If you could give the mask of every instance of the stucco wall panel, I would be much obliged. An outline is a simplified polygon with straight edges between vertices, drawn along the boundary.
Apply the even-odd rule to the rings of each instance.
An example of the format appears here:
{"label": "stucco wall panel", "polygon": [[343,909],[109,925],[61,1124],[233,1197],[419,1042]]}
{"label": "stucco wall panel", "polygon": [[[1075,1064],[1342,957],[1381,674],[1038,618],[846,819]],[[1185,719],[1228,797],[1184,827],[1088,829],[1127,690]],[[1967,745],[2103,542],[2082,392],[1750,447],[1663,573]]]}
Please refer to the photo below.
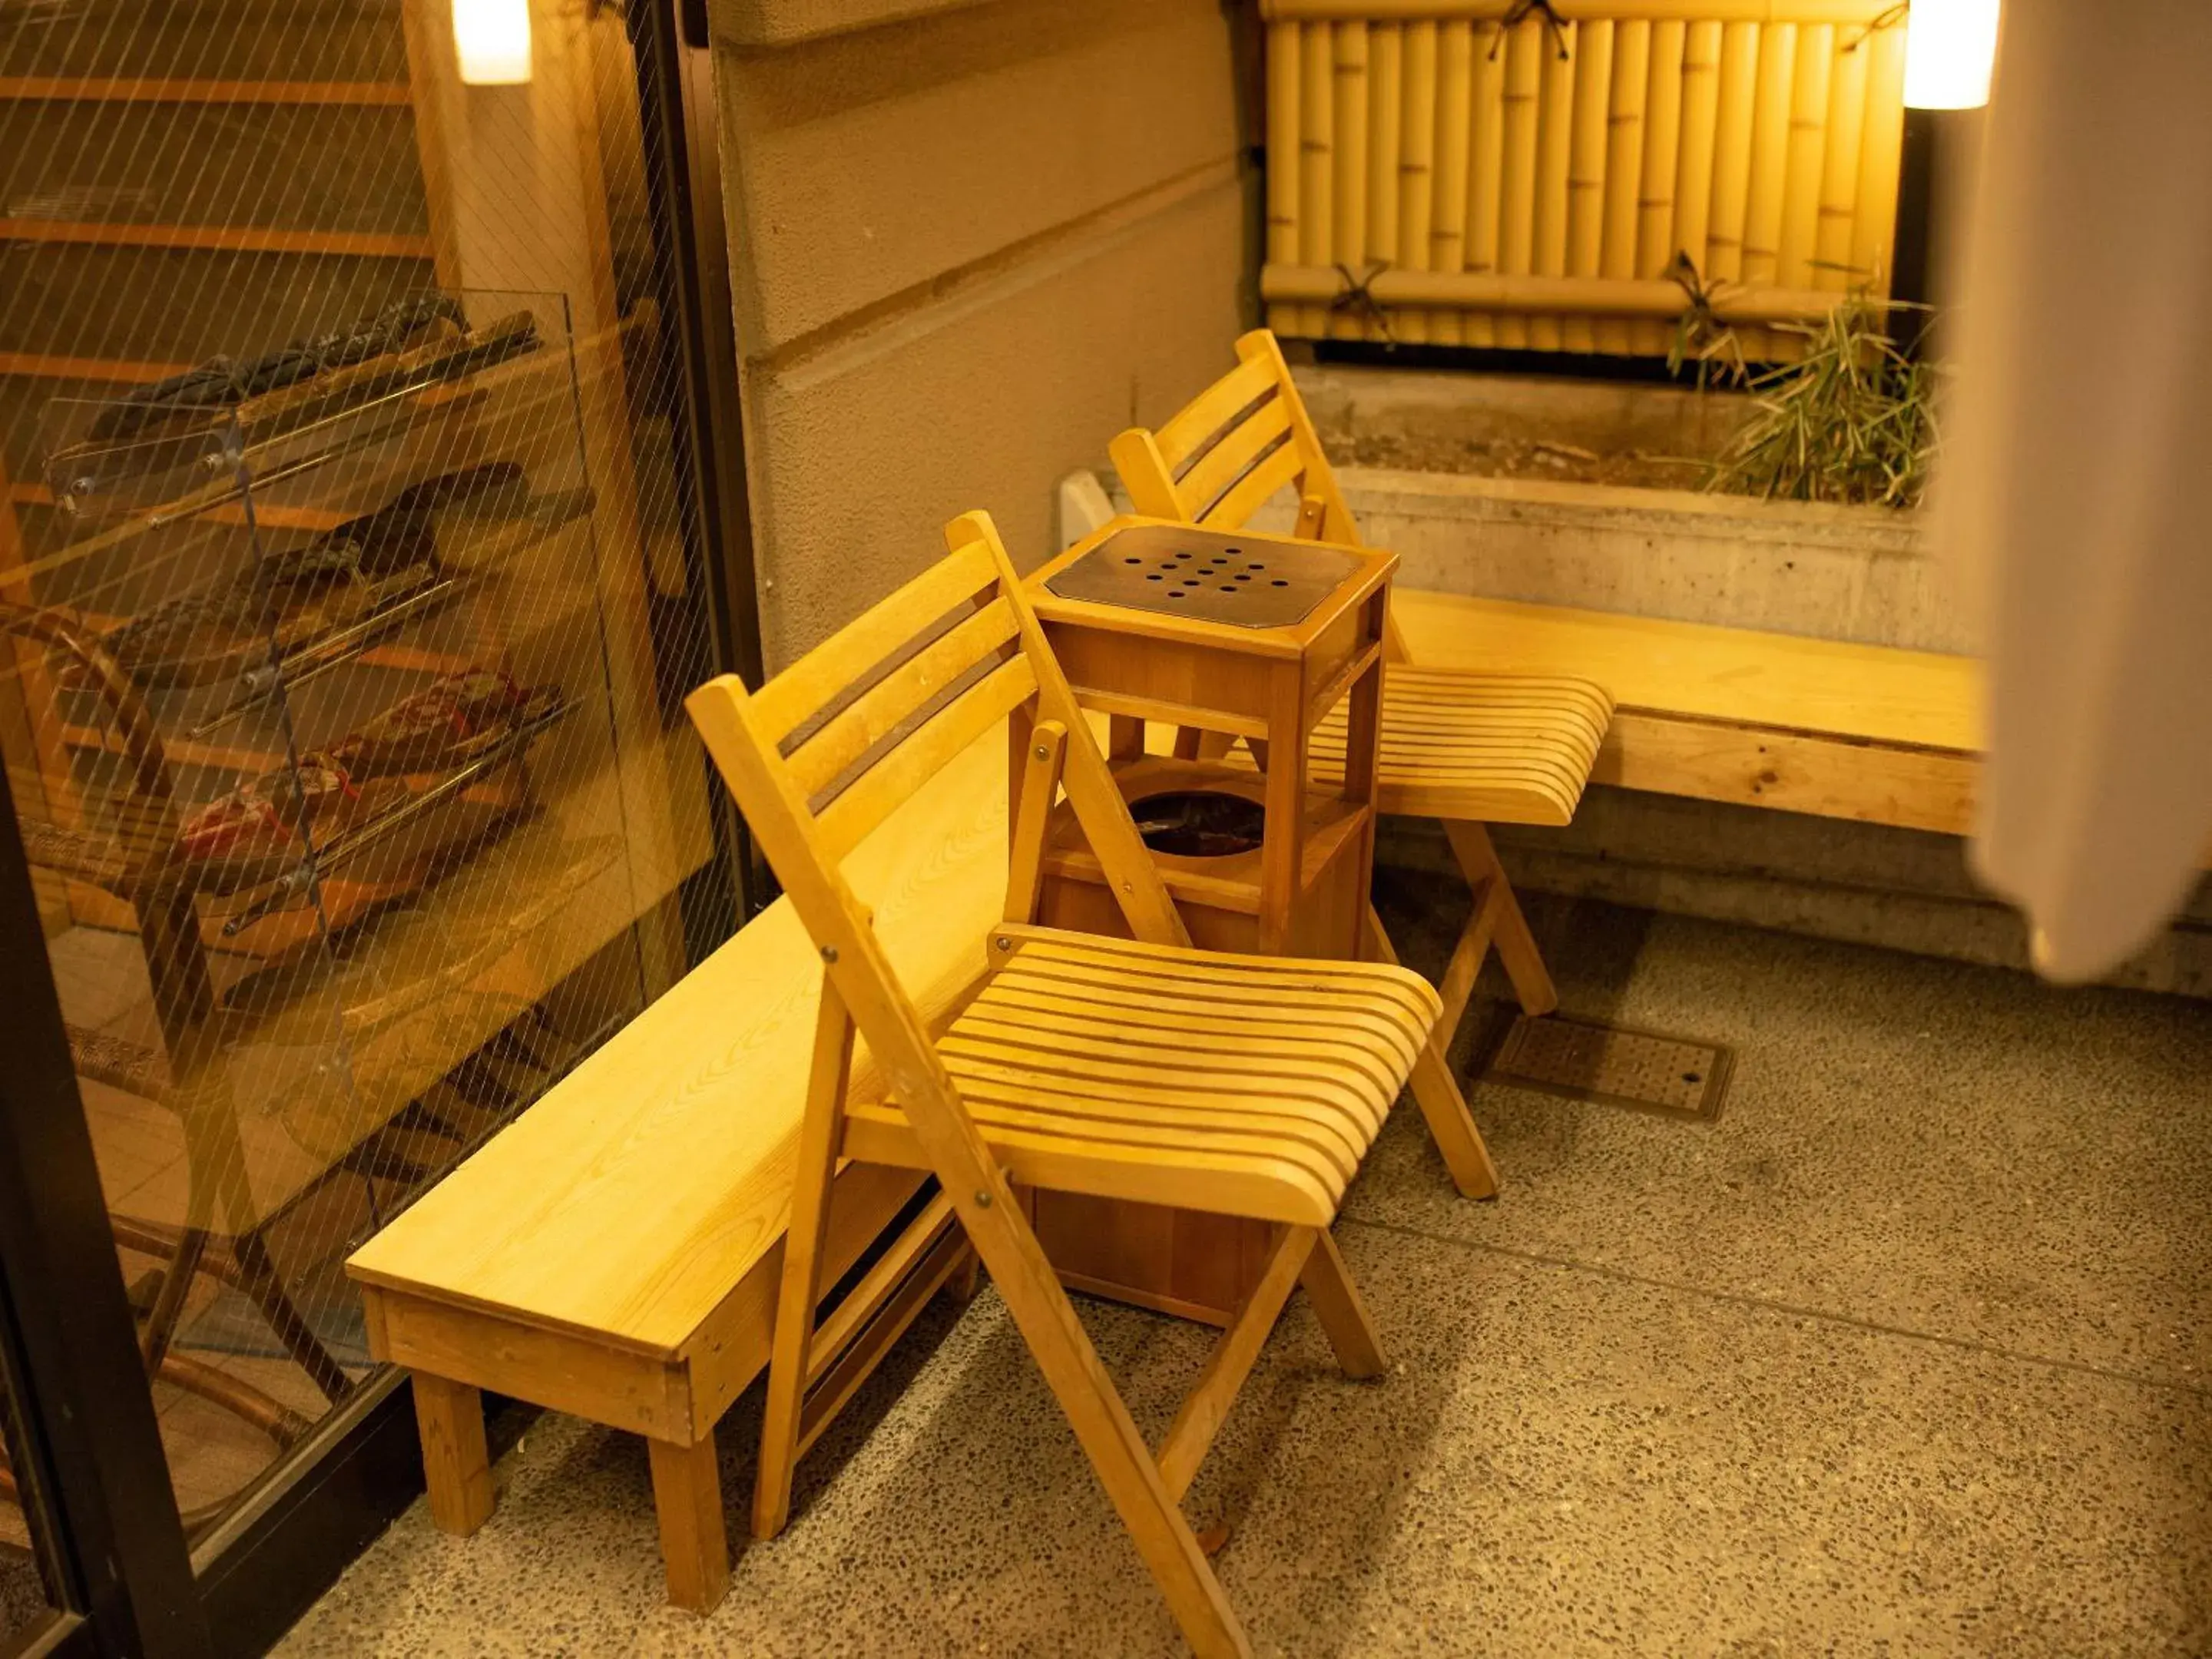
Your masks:
{"label": "stucco wall panel", "polygon": [[732,216],[751,263],[750,317],[741,313],[755,349],[764,353],[1178,176],[1236,155],[1228,33],[1218,7],[1203,0],[1129,0],[1119,4],[1067,4],[1065,0],[1015,0],[770,52],[726,52],[718,65],[726,147],[740,160]]}
{"label": "stucco wall panel", "polygon": [[[1256,193],[1239,126],[1234,10],[1210,0],[990,0],[968,6],[911,6],[903,0],[717,0],[715,64],[763,644],[771,669],[792,659],[939,556],[941,523],[963,509],[988,507],[1024,565],[1047,552],[1056,481],[1073,466],[1099,462],[1112,435],[1134,419],[1158,422],[1220,372],[1242,322]],[[853,28],[782,46],[742,43],[777,19]]]}
{"label": "stucco wall panel", "polygon": [[1031,568],[1050,550],[1052,483],[1073,466],[1095,462],[1109,436],[1133,421],[1159,422],[1217,370],[1236,328],[1243,218],[1243,188],[1232,173],[1165,210],[932,310],[927,318],[856,341],[826,361],[761,374],[753,390],[753,462],[764,546],[763,627],[771,669],[785,663],[940,556],[942,522],[975,506],[991,509],[1019,565]]}

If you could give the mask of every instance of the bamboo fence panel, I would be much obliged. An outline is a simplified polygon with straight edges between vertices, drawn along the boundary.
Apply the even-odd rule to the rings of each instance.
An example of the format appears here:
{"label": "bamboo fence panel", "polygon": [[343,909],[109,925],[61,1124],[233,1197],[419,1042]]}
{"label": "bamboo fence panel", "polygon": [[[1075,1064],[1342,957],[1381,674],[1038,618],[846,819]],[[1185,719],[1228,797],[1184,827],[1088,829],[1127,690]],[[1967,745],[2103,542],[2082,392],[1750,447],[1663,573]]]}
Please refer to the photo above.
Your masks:
{"label": "bamboo fence panel", "polygon": [[[1865,27],[1894,10],[1893,0],[1550,0],[1549,10],[1564,21],[1626,19],[1766,22],[1784,21]],[[1262,19],[1360,19],[1375,22],[1458,17],[1487,21],[1503,18],[1522,9],[1522,0],[1261,0]]]}
{"label": "bamboo fence panel", "polygon": [[[1813,320],[1845,293],[1886,293],[1901,134],[1903,21],[1879,0],[1571,0],[1515,16],[1511,0],[1262,0],[1269,99],[1267,266],[1262,280],[1270,324],[1290,336],[1663,356],[1697,288],[1752,358],[1786,354],[1796,337],[1772,325]],[[1656,285],[1672,282],[1678,298],[1669,313]],[[1597,299],[1611,283],[1629,285],[1613,301]]]}
{"label": "bamboo fence panel", "polygon": [[1861,41],[1848,36],[1838,40],[1832,73],[1814,256],[1814,287],[1841,295],[1872,275],[1853,275],[1852,233],[1857,209],[1857,185],[1869,54]]}
{"label": "bamboo fence panel", "polygon": [[[1651,24],[1645,20],[1628,20],[1615,26],[1607,124],[1606,167],[1601,217],[1601,275],[1611,280],[1631,280],[1637,275],[1638,193],[1641,186]],[[1601,319],[1593,329],[1594,348],[1613,355],[1626,355],[1632,348],[1632,325],[1625,320]]]}
{"label": "bamboo fence panel", "polygon": [[[1399,257],[1395,268],[1407,271],[1425,271],[1429,267],[1433,190],[1437,29],[1434,21],[1423,20],[1407,27],[1403,58],[1403,103],[1400,152]],[[1426,314],[1417,312],[1405,314],[1398,325],[1401,338],[1423,343],[1428,338]]]}
{"label": "bamboo fence panel", "polygon": [[[1796,25],[1784,23],[1765,26],[1760,30],[1749,145],[1750,166],[1739,281],[1753,285],[1773,285],[1778,268],[1790,131],[1790,104],[1797,46]],[[1747,356],[1772,356],[1774,343],[1761,334],[1752,334],[1743,342]]]}
{"label": "bamboo fence panel", "polygon": [[[1567,201],[1566,274],[1579,276],[1600,276],[1603,234],[1614,25],[1608,21],[1577,25],[1577,40],[1572,60],[1574,86]],[[1595,349],[1594,328],[1588,316],[1569,315],[1562,322],[1563,349],[1587,355]]]}
{"label": "bamboo fence panel", "polygon": [[1396,263],[1400,237],[1400,196],[1399,183],[1403,30],[1392,27],[1376,27],[1370,40],[1367,155],[1367,222],[1364,258],[1367,267]]}
{"label": "bamboo fence panel", "polygon": [[1730,23],[1723,26],[1717,77],[1717,110],[1712,139],[1711,181],[1702,270],[1709,279],[1730,282],[1741,279],[1752,166],[1752,140],[1756,106],[1759,24]]}
{"label": "bamboo fence panel", "polygon": [[1715,174],[1714,162],[1724,27],[1718,21],[1697,21],[1687,26],[1681,84],[1682,107],[1675,188],[1674,249],[1688,256],[1710,275],[1708,241]]}
{"label": "bamboo fence panel", "polygon": [[[1675,182],[1682,125],[1686,24],[1678,19],[1653,22],[1645,106],[1645,129],[1636,232],[1635,276],[1644,278],[1660,276],[1679,244],[1674,239]],[[1630,345],[1638,355],[1664,356],[1671,344],[1670,331],[1659,323],[1635,322],[1630,325]]]}
{"label": "bamboo fence panel", "polygon": [[[1529,275],[1534,270],[1535,178],[1538,123],[1537,105],[1546,43],[1542,24],[1523,21],[1504,36],[1504,121],[1499,275],[1509,276]],[[1500,349],[1521,349],[1529,344],[1529,322],[1524,315],[1507,314],[1497,318],[1496,343]]]}
{"label": "bamboo fence panel", "polygon": [[[1556,41],[1540,37],[1542,53],[1535,167],[1534,271],[1544,276],[1566,276],[1568,187],[1574,117],[1575,60],[1578,25],[1568,24],[1555,32]],[[1564,349],[1563,319],[1556,315],[1539,313],[1529,320],[1529,346],[1538,349]]]}
{"label": "bamboo fence panel", "polygon": [[[1336,146],[1334,170],[1333,223],[1339,228],[1340,259],[1358,276],[1366,256],[1368,217],[1366,198],[1368,174],[1365,149],[1369,134],[1368,70],[1369,27],[1355,21],[1334,24],[1333,70],[1335,106],[1334,125]],[[1359,338],[1364,331],[1364,321],[1348,307],[1331,318],[1330,334],[1336,337]]]}
{"label": "bamboo fence panel", "polygon": [[[1333,26],[1324,22],[1306,27],[1301,46],[1301,141],[1299,145],[1301,241],[1307,264],[1330,268],[1335,258],[1332,234],[1334,149]],[[1331,310],[1325,306],[1304,307],[1303,332],[1310,337],[1322,337],[1328,331]]]}
{"label": "bamboo fence panel", "polygon": [[[1389,270],[1376,275],[1370,284],[1374,301],[1394,316],[1405,308],[1477,310],[1531,317],[1542,313],[1577,313],[1589,317],[1675,318],[1683,311],[1684,289],[1671,278],[1615,281],[1599,276],[1483,274],[1472,272],[1414,272]],[[1755,326],[1817,317],[1834,302],[1817,291],[1738,286],[1733,285],[1725,296],[1726,315],[1735,322]],[[1277,299],[1326,303],[1342,292],[1340,279],[1334,270],[1302,267],[1278,274],[1273,284]]]}
{"label": "bamboo fence panel", "polygon": [[[1864,118],[1861,144],[1856,207],[1853,220],[1850,267],[1855,281],[1863,274],[1874,292],[1886,295],[1891,268],[1891,241],[1894,226],[1902,138],[1902,97],[1905,67],[1905,36],[1901,27],[1875,32],[1859,49],[1869,53]],[[1893,108],[1901,112],[1896,120],[1887,118]]]}
{"label": "bamboo fence panel", "polygon": [[1778,286],[1813,289],[1813,266],[1826,154],[1826,136],[1835,49],[1833,26],[1818,25],[1800,27],[1790,108],[1777,279]]}
{"label": "bamboo fence panel", "polygon": [[[1300,107],[1303,23],[1290,21],[1273,23],[1267,33],[1266,131],[1267,146],[1266,261],[1272,267],[1288,268],[1305,263],[1300,239],[1300,192],[1303,167]],[[1308,335],[1304,307],[1270,301],[1266,309],[1267,325],[1279,335]],[[1856,155],[1850,159],[1856,184]]]}
{"label": "bamboo fence panel", "polygon": [[[1445,21],[1438,30],[1438,90],[1435,112],[1437,129],[1429,269],[1440,271],[1464,270],[1468,175],[1472,143],[1472,26],[1465,18]],[[1428,335],[1432,343],[1455,345],[1463,343],[1462,313],[1449,308],[1431,313]]]}
{"label": "bamboo fence panel", "polygon": [[[1504,62],[1499,24],[1486,21],[1472,44],[1473,76],[1470,117],[1474,129],[1469,169],[1466,268],[1469,272],[1489,275],[1498,270],[1501,198],[1504,175]],[[1495,347],[1497,319],[1486,312],[1470,311],[1462,315],[1463,343],[1472,347]]]}

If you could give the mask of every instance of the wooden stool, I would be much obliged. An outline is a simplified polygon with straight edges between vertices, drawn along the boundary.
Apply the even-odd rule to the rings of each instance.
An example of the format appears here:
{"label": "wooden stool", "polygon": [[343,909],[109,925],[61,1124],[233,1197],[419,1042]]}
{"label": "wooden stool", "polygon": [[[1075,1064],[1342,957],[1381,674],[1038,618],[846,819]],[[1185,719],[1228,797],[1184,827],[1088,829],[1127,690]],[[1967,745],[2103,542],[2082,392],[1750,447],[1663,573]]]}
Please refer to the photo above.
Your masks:
{"label": "wooden stool", "polygon": [[[1259,834],[1218,856],[1153,850],[1152,857],[1194,943],[1212,950],[1355,961],[1364,955],[1376,819],[1379,702],[1394,554],[1124,517],[1078,544],[1030,579],[1028,590],[1046,635],[1081,705],[1109,716],[1109,763],[1116,785],[1142,824],[1148,805],[1197,795],[1260,807]],[[1267,1229],[1241,1218],[1055,1192],[1036,1196],[1032,1224],[1066,1284],[1212,1324],[1228,1324],[1255,1286],[1268,1257]],[[1041,921],[1051,927],[1127,936],[1128,927],[1070,807],[1055,815],[1043,863]],[[1490,1165],[1457,1092],[1426,1078],[1417,1095],[1462,1183],[1487,1191]],[[1147,755],[1144,731],[1150,720],[1242,738],[1265,769],[1185,753]],[[1018,777],[1027,732],[1014,732]]]}
{"label": "wooden stool", "polygon": [[[1259,845],[1224,857],[1153,853],[1195,942],[1212,949],[1352,959],[1358,956],[1371,863],[1380,672],[1393,554],[1121,519],[1071,550],[1030,579],[1030,592],[1048,638],[1082,705],[1109,714],[1109,763],[1131,805],[1179,793],[1249,799],[1264,809]],[[1064,810],[1047,861],[1043,921],[1052,926],[1126,933],[1097,863]],[[1146,756],[1143,732],[1149,720],[1240,735],[1267,759],[1264,775],[1192,757]],[[1312,787],[1314,733],[1340,707],[1345,711],[1335,789]]]}

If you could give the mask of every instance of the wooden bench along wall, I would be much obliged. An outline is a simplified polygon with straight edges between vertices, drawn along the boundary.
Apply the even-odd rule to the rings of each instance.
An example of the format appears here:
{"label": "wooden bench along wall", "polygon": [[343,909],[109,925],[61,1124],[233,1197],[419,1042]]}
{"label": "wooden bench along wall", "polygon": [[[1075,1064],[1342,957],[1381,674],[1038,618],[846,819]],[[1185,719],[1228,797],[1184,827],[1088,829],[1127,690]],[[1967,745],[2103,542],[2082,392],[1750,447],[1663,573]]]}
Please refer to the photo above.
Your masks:
{"label": "wooden bench along wall", "polygon": [[[701,1470],[711,1472],[713,1425],[767,1362],[822,973],[813,946],[787,903],[781,901],[741,931],[355,1255],[348,1270],[363,1291],[374,1356],[414,1370],[435,1520],[447,1531],[471,1531],[492,1507],[478,1391],[488,1389],[647,1437],[659,1466],[680,1457],[692,1480],[686,1505],[660,1507],[672,1598],[688,1606],[712,1605],[720,1589],[700,1564],[726,1559],[720,1504],[696,1492]],[[1006,738],[994,728],[857,848],[846,870],[927,1018],[948,1006],[983,970],[981,937],[1002,908],[1006,871]],[[842,1275],[921,1184],[913,1172],[848,1166],[833,1197],[825,1282]],[[865,1088],[873,1066],[863,1044],[854,1058],[855,1088]]]}
{"label": "wooden bench along wall", "polygon": [[1980,727],[1981,668],[1972,658],[1582,610],[1401,590],[1395,600],[1413,659],[1425,664],[1587,676],[1608,688],[1616,703],[1613,722],[1592,780],[1629,788],[1952,834],[1970,830]]}

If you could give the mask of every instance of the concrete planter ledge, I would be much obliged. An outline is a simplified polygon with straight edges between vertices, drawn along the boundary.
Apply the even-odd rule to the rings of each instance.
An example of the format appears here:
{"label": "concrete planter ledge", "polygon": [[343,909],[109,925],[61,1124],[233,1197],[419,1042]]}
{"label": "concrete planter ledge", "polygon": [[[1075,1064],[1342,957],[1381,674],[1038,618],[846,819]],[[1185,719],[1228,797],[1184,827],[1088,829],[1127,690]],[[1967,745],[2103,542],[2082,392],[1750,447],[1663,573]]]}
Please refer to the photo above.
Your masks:
{"label": "concrete planter ledge", "polygon": [[1555,605],[1953,654],[1972,654],[1976,641],[1940,562],[1928,554],[1921,515],[1880,507],[1841,507],[1687,491],[1346,466],[1338,475],[1368,539],[1401,555],[1401,585],[1430,591]]}

